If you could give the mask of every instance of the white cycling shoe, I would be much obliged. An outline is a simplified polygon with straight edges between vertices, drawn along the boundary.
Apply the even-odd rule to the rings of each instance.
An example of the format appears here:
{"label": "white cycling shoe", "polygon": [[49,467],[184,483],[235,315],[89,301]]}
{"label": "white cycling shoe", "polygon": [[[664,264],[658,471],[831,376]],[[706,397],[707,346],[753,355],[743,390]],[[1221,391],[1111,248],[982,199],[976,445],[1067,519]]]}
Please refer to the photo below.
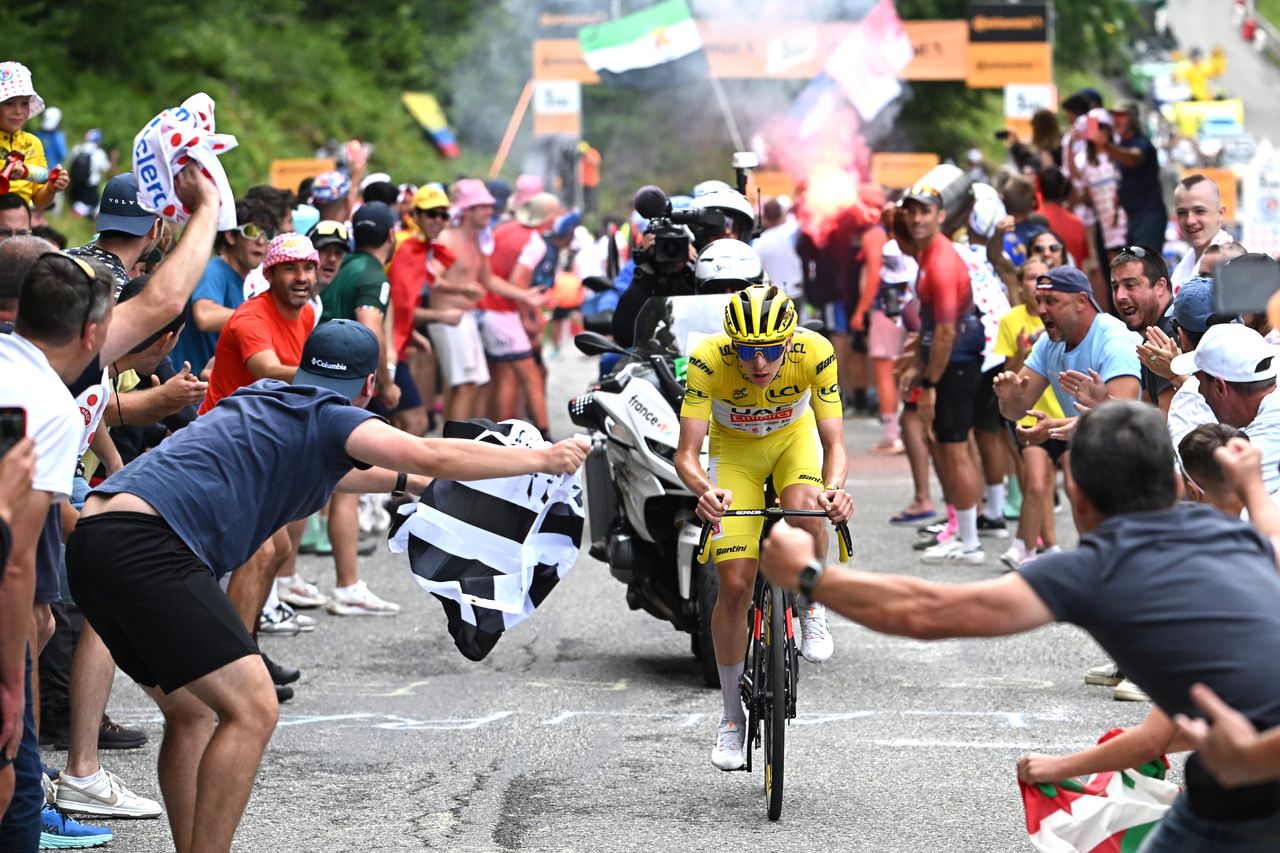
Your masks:
{"label": "white cycling shoe", "polygon": [[745,723],[722,718],[717,734],[716,744],[711,757],[712,765],[723,771],[733,771],[741,769],[745,764],[744,746],[745,732]]}
{"label": "white cycling shoe", "polygon": [[802,639],[800,653],[808,661],[814,663],[824,662],[832,656],[834,649],[834,643],[827,622],[825,607],[815,603],[804,609],[799,610]]}

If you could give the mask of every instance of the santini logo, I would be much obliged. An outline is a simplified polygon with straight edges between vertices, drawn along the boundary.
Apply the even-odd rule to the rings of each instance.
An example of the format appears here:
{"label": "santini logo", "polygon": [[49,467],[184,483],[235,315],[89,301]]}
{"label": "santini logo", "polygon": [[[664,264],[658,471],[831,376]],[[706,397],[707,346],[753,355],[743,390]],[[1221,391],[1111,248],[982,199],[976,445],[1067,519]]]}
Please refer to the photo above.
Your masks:
{"label": "santini logo", "polygon": [[745,545],[736,545],[716,549],[716,554],[717,556],[725,554],[738,553],[746,552],[747,548]]}
{"label": "santini logo", "polygon": [[349,369],[347,364],[339,362],[330,362],[320,358],[312,357],[311,362],[312,366],[330,370],[347,371]]}

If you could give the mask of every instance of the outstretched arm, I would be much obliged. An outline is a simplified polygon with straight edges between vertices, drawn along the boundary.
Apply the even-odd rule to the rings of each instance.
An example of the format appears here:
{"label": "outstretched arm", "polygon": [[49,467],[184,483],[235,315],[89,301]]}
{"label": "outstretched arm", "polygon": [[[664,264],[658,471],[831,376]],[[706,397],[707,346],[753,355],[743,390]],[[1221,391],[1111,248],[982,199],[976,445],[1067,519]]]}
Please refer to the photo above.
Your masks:
{"label": "outstretched arm", "polygon": [[589,447],[581,439],[567,439],[545,448],[537,449],[501,446],[459,439],[419,438],[399,430],[380,420],[369,419],[353,430],[346,442],[345,451],[354,459],[385,468],[444,479],[466,481],[539,473],[558,474],[574,473],[583,462]]}

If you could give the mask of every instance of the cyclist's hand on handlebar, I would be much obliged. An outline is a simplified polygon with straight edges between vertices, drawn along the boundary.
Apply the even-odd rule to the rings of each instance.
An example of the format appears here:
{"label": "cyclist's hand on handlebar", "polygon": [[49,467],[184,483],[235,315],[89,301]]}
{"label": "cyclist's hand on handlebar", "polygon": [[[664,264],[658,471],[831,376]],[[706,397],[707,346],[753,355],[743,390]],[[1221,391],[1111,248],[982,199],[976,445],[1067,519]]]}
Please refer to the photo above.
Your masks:
{"label": "cyclist's hand on handlebar", "polygon": [[844,489],[833,489],[817,494],[817,507],[826,512],[830,520],[837,524],[848,521],[854,510],[852,499]]}
{"label": "cyclist's hand on handlebar", "polygon": [[713,488],[703,493],[698,502],[696,513],[703,521],[714,522],[720,522],[724,512],[730,508],[732,497],[732,491],[723,489]]}

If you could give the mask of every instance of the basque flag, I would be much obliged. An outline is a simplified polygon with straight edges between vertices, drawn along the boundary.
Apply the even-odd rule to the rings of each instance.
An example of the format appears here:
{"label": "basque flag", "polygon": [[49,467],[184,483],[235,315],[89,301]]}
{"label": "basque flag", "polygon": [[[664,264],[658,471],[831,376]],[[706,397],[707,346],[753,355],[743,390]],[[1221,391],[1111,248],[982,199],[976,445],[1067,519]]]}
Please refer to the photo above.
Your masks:
{"label": "basque flag", "polygon": [[[433,480],[417,505],[402,506],[389,534],[391,551],[408,554],[416,582],[442,602],[448,621],[448,629],[462,655],[472,660],[483,660],[503,633],[529,616],[574,564],[581,544],[584,516],[580,475],[531,475],[467,482]],[[493,422],[478,420],[446,423],[444,436],[516,447],[538,448],[548,446],[537,429],[522,421]]]}

